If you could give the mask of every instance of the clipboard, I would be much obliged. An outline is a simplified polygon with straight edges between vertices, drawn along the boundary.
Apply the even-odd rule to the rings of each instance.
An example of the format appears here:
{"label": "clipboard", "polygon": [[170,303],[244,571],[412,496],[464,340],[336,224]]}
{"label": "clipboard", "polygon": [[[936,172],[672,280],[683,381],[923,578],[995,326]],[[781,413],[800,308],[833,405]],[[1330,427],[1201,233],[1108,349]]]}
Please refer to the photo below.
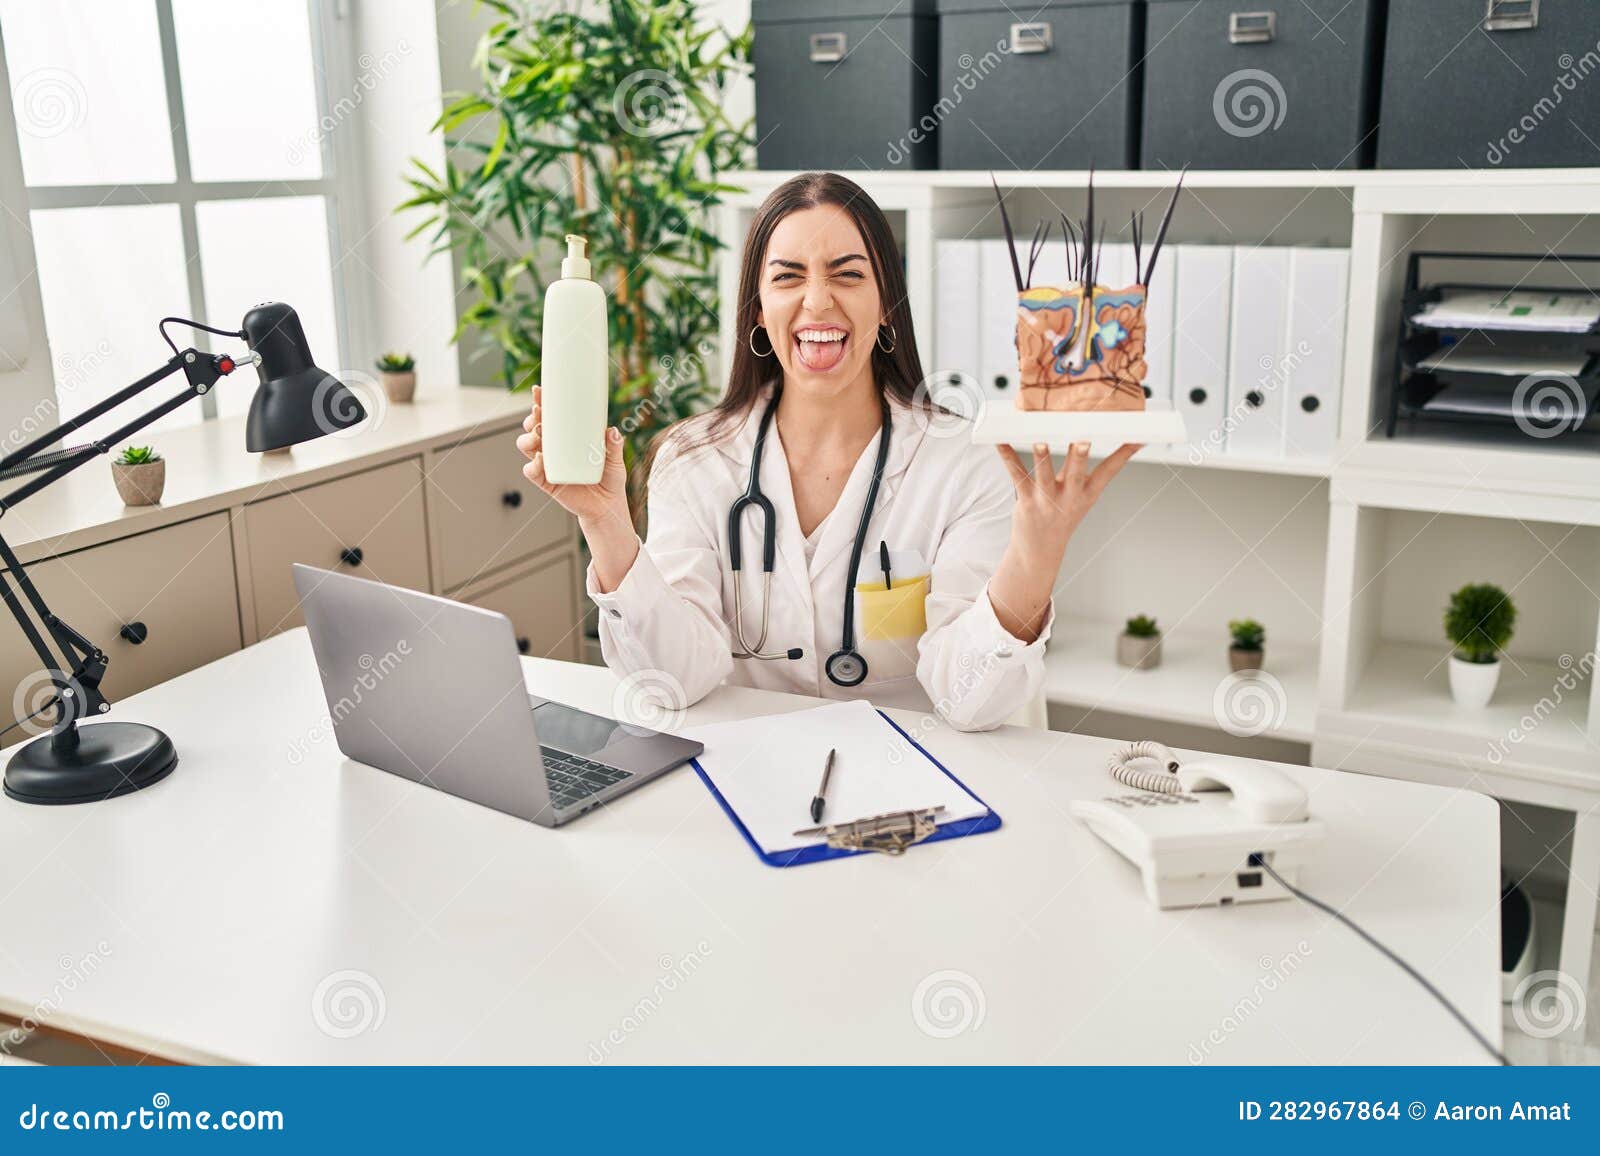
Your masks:
{"label": "clipboard", "polygon": [[[887,848],[835,846],[825,841],[790,850],[768,853],[763,850],[748,828],[695,757],[690,762],[696,773],[727,816],[757,856],[768,866],[782,868],[876,852]],[[905,739],[912,747],[986,809],[985,813],[975,817],[941,824],[934,822],[929,833],[910,840],[901,847],[936,842],[989,832],[1001,827],[1001,818],[988,804],[880,709],[877,714]],[[904,819],[913,827],[918,813],[905,812],[898,815],[874,817],[878,819]],[[864,819],[843,826],[856,826],[874,821]]]}

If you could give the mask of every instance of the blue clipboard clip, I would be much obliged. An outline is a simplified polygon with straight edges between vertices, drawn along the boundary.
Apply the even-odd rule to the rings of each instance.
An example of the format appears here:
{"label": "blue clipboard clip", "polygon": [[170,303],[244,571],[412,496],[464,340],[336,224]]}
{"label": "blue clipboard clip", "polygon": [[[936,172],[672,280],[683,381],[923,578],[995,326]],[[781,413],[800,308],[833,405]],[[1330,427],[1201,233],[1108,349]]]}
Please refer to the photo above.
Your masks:
{"label": "blue clipboard clip", "polygon": [[[689,763],[733,824],[760,859],[769,866],[783,868],[877,851],[897,856],[914,843],[933,842],[991,832],[1002,826],[1000,816],[991,809],[976,817],[940,825],[937,821],[938,808],[890,814],[837,826],[837,830],[874,823],[884,824],[888,829],[869,835],[883,846],[849,845],[831,838],[799,848],[771,853],[764,852],[746,825],[719,790],[696,758]],[[880,709],[877,713],[919,752],[978,801],[984,803],[965,784]],[[898,839],[890,840],[889,833],[899,830]],[[825,835],[830,828],[822,827],[816,833]],[[898,850],[887,849],[894,843],[898,844]]]}
{"label": "blue clipboard clip", "polygon": [[795,831],[794,835],[808,837],[823,836],[829,846],[837,849],[857,851],[874,851],[894,856],[903,854],[906,848],[931,836],[937,828],[937,816],[947,808],[941,805],[936,807],[882,814],[842,824],[822,825]]}

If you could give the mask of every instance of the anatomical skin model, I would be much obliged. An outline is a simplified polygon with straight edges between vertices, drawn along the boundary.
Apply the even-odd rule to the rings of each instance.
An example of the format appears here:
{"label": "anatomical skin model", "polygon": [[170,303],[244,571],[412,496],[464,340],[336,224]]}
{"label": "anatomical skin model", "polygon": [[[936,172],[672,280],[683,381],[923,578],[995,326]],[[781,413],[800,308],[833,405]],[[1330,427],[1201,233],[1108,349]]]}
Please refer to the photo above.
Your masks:
{"label": "anatomical skin model", "polygon": [[1035,229],[1025,276],[1017,259],[1011,224],[997,185],[995,189],[1013,267],[1018,300],[1017,347],[1021,388],[1015,404],[1022,411],[1144,411],[1145,403],[1146,306],[1150,279],[1182,186],[1181,175],[1164,214],[1147,263],[1143,261],[1141,216],[1132,214],[1129,224],[1139,282],[1125,287],[1099,285],[1095,279],[1103,233],[1095,235],[1093,175],[1089,179],[1087,215],[1076,225],[1063,214],[1060,220],[1068,254],[1068,275],[1073,281],[1067,287],[1032,286],[1032,272],[1049,234],[1052,222],[1044,221]]}
{"label": "anatomical skin model", "polygon": [[1066,290],[1042,287],[1025,290],[1019,297],[1017,336],[1021,390],[1017,405],[1022,410],[1143,410],[1145,399],[1142,384],[1145,374],[1145,288],[1137,285],[1115,291],[1095,286],[1091,322],[1080,325],[1086,295],[1078,285]]}

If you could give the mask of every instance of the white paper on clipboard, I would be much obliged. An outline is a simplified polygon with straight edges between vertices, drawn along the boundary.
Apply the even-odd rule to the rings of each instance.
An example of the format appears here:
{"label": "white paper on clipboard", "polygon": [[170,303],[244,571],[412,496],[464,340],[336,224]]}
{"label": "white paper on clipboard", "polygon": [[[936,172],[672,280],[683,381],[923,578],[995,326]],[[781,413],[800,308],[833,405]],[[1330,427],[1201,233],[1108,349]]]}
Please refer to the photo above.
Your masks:
{"label": "white paper on clipboard", "polygon": [[795,831],[813,826],[808,809],[818,787],[829,748],[837,751],[821,824],[844,823],[893,812],[943,806],[940,825],[984,815],[989,809],[888,723],[867,700],[847,700],[797,712],[684,728],[682,735],[706,744],[697,761],[764,853],[771,854],[820,843],[822,839],[794,836]]}

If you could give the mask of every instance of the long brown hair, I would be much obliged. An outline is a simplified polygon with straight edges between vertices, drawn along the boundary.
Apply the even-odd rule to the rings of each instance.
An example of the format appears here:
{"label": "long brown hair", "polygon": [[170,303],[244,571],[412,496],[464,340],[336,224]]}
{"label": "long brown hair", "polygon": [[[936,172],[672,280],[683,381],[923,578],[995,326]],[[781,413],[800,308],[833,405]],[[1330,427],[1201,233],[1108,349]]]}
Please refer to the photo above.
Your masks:
{"label": "long brown hair", "polygon": [[660,448],[675,439],[681,452],[720,441],[755,402],[764,386],[781,378],[782,370],[774,350],[762,356],[753,352],[748,339],[757,322],[760,307],[759,284],[763,262],[772,233],[780,221],[793,212],[823,205],[838,205],[849,214],[865,242],[888,324],[892,327],[892,352],[874,340],[870,364],[878,391],[908,406],[929,404],[907,297],[900,254],[886,216],[865,191],[852,181],[832,172],[809,172],[796,176],[774,189],[757,210],[743,245],[737,302],[734,351],[725,394],[707,413],[711,415],[701,436],[688,441],[682,432],[686,421],[698,421],[704,414],[677,423],[658,434],[636,468],[634,521],[641,525],[650,470]]}

